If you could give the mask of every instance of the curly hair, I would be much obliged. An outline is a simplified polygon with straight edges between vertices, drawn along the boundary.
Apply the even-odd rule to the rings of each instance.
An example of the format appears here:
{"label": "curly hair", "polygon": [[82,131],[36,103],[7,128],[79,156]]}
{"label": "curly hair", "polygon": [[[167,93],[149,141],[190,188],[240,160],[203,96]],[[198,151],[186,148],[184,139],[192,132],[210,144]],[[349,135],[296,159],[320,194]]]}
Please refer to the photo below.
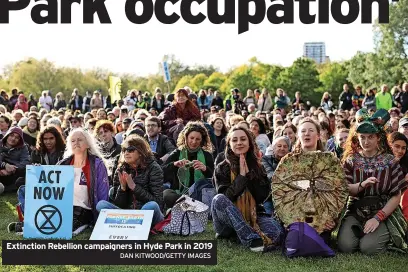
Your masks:
{"label": "curly hair", "polygon": [[185,148],[188,148],[187,143],[187,139],[190,133],[193,132],[198,132],[201,134],[202,138],[200,146],[202,147],[202,149],[210,153],[212,153],[213,149],[212,143],[207,130],[202,122],[198,121],[193,121],[195,122],[188,122],[187,124],[181,132],[178,137],[177,142],[178,149],[181,150]]}
{"label": "curly hair", "polygon": [[[358,153],[363,149],[360,145],[358,138],[358,134],[356,130],[356,126],[354,126],[350,129],[350,133],[345,144],[344,153],[343,152],[342,162],[344,162],[351,156]],[[385,131],[383,129],[379,129],[381,130],[376,134],[379,138],[380,139],[379,143],[380,143],[378,147],[380,152],[378,153],[380,154],[382,153],[393,154],[392,150],[387,139],[387,135]]]}
{"label": "curly hair", "polygon": [[249,144],[249,148],[246,154],[246,159],[249,171],[250,169],[249,176],[250,178],[260,180],[261,176],[265,171],[263,167],[262,168],[261,158],[259,155],[260,151],[258,145],[256,144],[254,134],[249,130],[243,127],[233,126],[227,136],[226,140],[225,157],[229,164],[230,164],[231,170],[234,174],[238,174],[240,170],[240,158],[235,154],[231,148],[230,141],[231,143],[233,133],[237,131],[244,131],[244,132],[248,138]]}
{"label": "curly hair", "polygon": [[252,118],[250,122],[250,123],[255,122],[258,124],[259,130],[259,134],[266,134],[266,129],[265,125],[262,121],[261,119],[254,117],[256,118]]}
{"label": "curly hair", "polygon": [[41,130],[39,134],[37,136],[36,150],[45,155],[47,152],[47,148],[45,147],[44,140],[44,135],[47,133],[53,134],[56,139],[56,145],[55,147],[56,151],[64,151],[65,149],[65,141],[61,133],[56,127],[52,126],[46,126],[45,128]]}
{"label": "curly hair", "polygon": [[[311,118],[310,117],[306,117],[301,120],[298,126],[298,133],[300,130],[300,126],[306,123],[312,123],[316,128],[318,134],[320,134],[321,129],[319,124]],[[302,148],[300,138],[299,136],[295,145],[293,153],[300,153],[302,152]],[[319,139],[317,142],[317,146],[316,150],[319,151],[325,151],[325,148],[321,140]]]}
{"label": "curly hair", "polygon": [[[93,132],[93,136],[97,138],[98,136],[98,132],[100,128],[108,129],[110,131],[114,134],[116,134],[116,130],[112,122],[108,120],[98,120],[95,125],[94,128]],[[91,118],[88,122],[92,120]],[[92,126],[92,123],[91,124]]]}
{"label": "curly hair", "polygon": [[[133,134],[127,137],[126,137],[126,138],[122,144],[122,150],[126,148],[130,146],[134,146],[140,155],[140,167],[142,168],[146,168],[146,162],[148,158],[153,158],[153,154],[149,144],[147,142],[144,138],[138,135],[134,134]],[[118,166],[120,166],[126,163],[124,157],[124,152],[122,151],[120,157]]]}

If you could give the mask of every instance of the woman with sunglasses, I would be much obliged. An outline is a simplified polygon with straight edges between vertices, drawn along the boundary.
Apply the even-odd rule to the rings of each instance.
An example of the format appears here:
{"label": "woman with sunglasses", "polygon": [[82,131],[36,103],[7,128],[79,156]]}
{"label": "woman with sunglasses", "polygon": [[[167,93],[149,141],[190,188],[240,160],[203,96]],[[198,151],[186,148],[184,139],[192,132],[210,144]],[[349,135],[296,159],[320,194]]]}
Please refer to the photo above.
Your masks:
{"label": "woman with sunglasses", "polygon": [[166,179],[168,178],[171,184],[171,189],[166,189],[163,193],[163,197],[167,208],[172,208],[177,200],[181,195],[190,194],[191,198],[196,198],[196,193],[204,186],[211,184],[211,178],[213,174],[214,164],[212,153],[212,144],[208,133],[202,122],[189,122],[180,134],[177,143],[178,148],[171,153],[163,165],[163,169]]}
{"label": "woman with sunglasses", "polygon": [[161,211],[163,207],[163,172],[159,165],[155,160],[149,145],[144,138],[137,135],[128,136],[122,145],[122,150],[121,157],[119,161],[119,166],[115,172],[113,180],[113,203],[106,201],[100,201],[96,208],[99,212],[103,209],[125,209],[148,210],[153,210],[154,212],[152,223],[153,226],[162,221],[164,217]]}

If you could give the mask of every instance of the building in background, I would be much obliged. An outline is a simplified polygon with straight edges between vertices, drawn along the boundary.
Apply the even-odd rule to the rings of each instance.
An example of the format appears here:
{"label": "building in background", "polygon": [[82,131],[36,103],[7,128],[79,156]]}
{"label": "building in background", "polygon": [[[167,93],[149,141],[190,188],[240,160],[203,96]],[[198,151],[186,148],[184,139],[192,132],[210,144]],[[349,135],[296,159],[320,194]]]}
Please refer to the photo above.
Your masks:
{"label": "building in background", "polygon": [[326,54],[326,47],[324,42],[307,42],[304,44],[303,53],[303,57],[312,59],[317,63],[319,64],[327,62],[329,58]]}

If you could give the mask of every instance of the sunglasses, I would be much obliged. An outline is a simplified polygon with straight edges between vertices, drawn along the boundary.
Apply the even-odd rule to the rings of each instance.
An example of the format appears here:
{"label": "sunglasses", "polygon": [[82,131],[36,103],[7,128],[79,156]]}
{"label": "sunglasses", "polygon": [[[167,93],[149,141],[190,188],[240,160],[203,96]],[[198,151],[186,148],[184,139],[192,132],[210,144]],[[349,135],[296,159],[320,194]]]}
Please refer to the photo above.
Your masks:
{"label": "sunglasses", "polygon": [[123,152],[121,153],[125,153],[127,152],[131,153],[137,150],[138,149],[134,146],[130,146],[126,148],[122,147],[121,151]]}

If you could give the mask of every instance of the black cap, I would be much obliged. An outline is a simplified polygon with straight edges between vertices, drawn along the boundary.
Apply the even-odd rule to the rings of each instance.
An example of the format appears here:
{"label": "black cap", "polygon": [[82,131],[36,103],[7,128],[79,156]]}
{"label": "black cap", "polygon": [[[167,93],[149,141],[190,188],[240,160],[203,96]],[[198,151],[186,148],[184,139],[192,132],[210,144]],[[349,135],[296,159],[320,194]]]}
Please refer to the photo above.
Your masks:
{"label": "black cap", "polygon": [[121,122],[124,123],[129,123],[129,125],[132,121],[132,119],[130,118],[126,118]]}

